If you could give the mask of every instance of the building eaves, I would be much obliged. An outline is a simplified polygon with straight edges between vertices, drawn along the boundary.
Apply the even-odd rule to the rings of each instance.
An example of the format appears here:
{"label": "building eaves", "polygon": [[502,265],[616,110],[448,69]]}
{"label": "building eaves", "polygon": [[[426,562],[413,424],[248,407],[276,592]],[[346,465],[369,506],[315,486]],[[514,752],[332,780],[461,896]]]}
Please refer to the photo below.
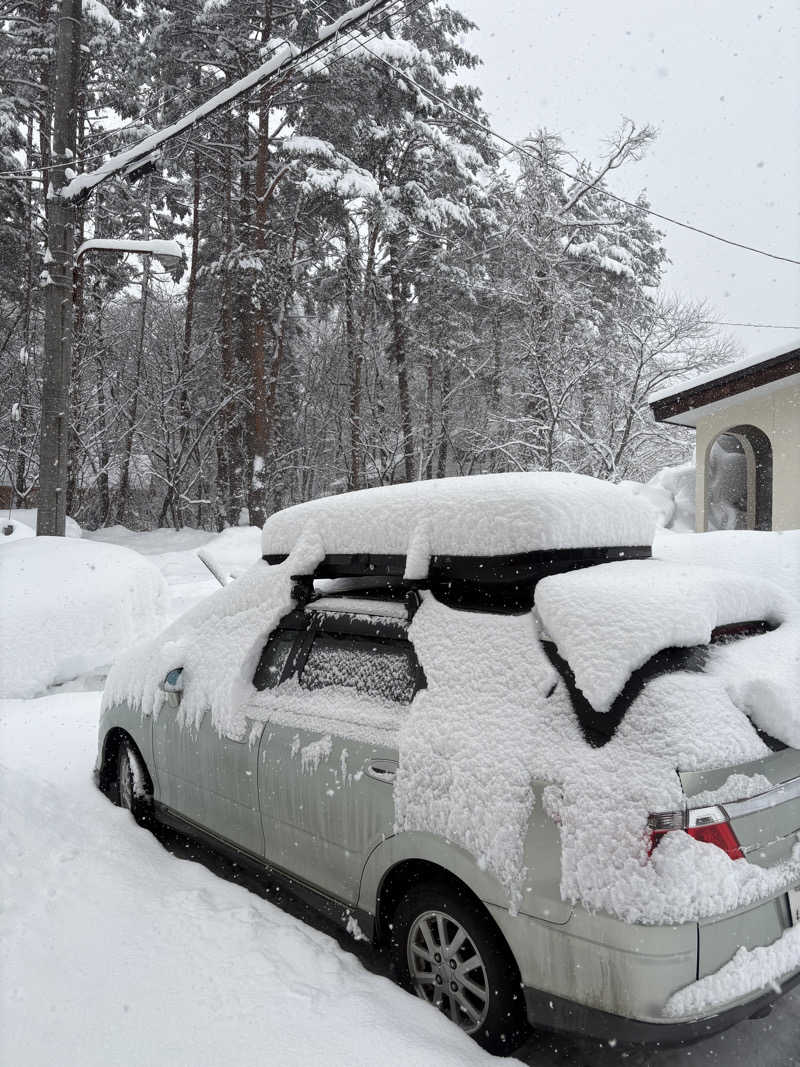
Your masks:
{"label": "building eaves", "polygon": [[743,393],[769,386],[791,376],[800,374],[800,345],[794,345],[789,349],[769,354],[756,361],[748,360],[745,364],[729,365],[693,381],[682,383],[669,391],[662,391],[650,397],[649,402],[655,420],[694,426],[697,418],[682,420],[681,416],[726,401]]}

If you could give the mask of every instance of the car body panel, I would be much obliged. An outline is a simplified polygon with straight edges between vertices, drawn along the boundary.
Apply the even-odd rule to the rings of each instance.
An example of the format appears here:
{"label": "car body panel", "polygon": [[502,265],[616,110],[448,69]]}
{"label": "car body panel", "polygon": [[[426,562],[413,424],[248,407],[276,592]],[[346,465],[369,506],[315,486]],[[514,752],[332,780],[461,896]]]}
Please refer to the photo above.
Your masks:
{"label": "car body panel", "polygon": [[690,805],[692,796],[702,791],[720,789],[731,775],[761,776],[773,783],[773,790],[739,801],[722,801],[721,806],[729,817],[731,826],[748,861],[763,867],[772,866],[789,858],[800,837],[800,750],[785,748],[754,761],[705,772],[681,772],[680,777]]}
{"label": "car body panel", "polygon": [[740,947],[750,950],[757,947],[769,945],[778,939],[791,924],[787,897],[785,893],[754,905],[719,917],[702,921],[699,925],[698,938],[698,979],[714,973],[729,961]]}
{"label": "car body panel", "polygon": [[366,858],[382,839],[393,832],[394,810],[391,781],[377,780],[368,773],[371,765],[379,760],[397,766],[397,750],[382,745],[269,721],[262,736],[259,763],[259,795],[268,861],[343,901],[355,904]]}
{"label": "car body panel", "polygon": [[153,746],[159,786],[158,801],[223,838],[260,856],[264,856],[264,839],[258,803],[258,749],[263,723],[248,719],[240,739],[218,733],[212,722],[210,712],[204,715],[199,725],[185,722],[180,709],[164,704],[153,724]]}
{"label": "car body panel", "polygon": [[489,910],[514,953],[524,985],[615,1014],[646,1020],[663,1019],[664,1006],[668,997],[696,979],[697,945],[697,926],[693,922],[671,926],[649,926],[629,924],[606,915],[575,907],[568,924],[556,925],[525,915],[511,915],[507,908],[488,903]]}
{"label": "car body panel", "polygon": [[[406,831],[388,838],[377,846],[369,856],[363,872],[358,899],[358,907],[375,915],[383,882],[397,865],[410,861],[420,861],[436,865],[458,878],[483,902],[507,909],[509,905],[508,893],[493,873],[480,867],[473,856],[465,849],[426,831]],[[554,900],[523,892],[519,908],[522,913],[535,908],[554,926],[567,922],[572,914],[572,906],[561,901],[558,897]]]}
{"label": "car body panel", "polygon": [[101,713],[98,729],[98,751],[95,766],[96,775],[100,774],[105,757],[108,740],[113,730],[120,730],[127,734],[135,743],[152,779],[156,796],[158,788],[155,772],[155,763],[152,742],[152,733],[153,717],[126,703],[120,703],[105,707]]}

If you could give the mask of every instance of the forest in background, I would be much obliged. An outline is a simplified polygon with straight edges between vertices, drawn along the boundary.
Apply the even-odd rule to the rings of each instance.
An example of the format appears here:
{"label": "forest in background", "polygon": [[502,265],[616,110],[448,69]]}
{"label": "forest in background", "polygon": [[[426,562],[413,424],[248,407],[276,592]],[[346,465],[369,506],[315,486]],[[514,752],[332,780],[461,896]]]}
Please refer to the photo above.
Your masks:
{"label": "forest in background", "polygon": [[[328,59],[277,86],[263,87],[167,146],[153,170],[135,182],[106,183],[80,207],[76,248],[85,238],[178,238],[188,252],[182,277],[166,275],[157,260],[104,252],[82,256],[75,270],[68,513],[84,525],[223,527],[237,523],[244,507],[255,525],[275,509],[322,494],[393,482],[501,470],[565,470],[611,479],[644,478],[688,453],[684,431],[652,422],[645,397],[680,372],[698,370],[731,357],[730,343],[708,324],[707,308],[663,295],[664,237],[651,223],[645,196],[630,205],[609,195],[605,177],[638,161],[656,134],[627,120],[610,133],[607,156],[589,164],[575,158],[556,133],[536,129],[535,114],[523,152],[502,154],[482,125],[488,122],[470,75],[480,59],[464,47],[470,21],[446,4],[400,0],[367,28],[341,36]],[[301,47],[350,6],[340,0],[144,0],[134,5],[84,0],[74,171],[89,170],[252,70],[286,40]],[[49,283],[45,237],[51,150],[55,8],[45,0],[0,0],[0,481],[18,508],[35,504],[42,381],[43,290]]]}

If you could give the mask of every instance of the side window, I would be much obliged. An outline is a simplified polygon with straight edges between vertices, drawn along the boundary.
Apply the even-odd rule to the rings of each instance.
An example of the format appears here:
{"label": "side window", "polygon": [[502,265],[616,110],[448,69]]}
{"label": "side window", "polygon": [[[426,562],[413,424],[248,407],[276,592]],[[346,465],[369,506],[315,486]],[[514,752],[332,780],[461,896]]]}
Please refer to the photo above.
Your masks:
{"label": "side window", "polygon": [[280,680],[286,662],[298,636],[298,631],[277,631],[272,634],[263,651],[253,679],[254,687],[260,691],[277,686]]}
{"label": "side window", "polygon": [[357,691],[403,704],[410,703],[417,689],[425,684],[411,643],[406,641],[384,641],[374,638],[354,636],[341,636],[317,633],[299,678],[300,685],[310,691],[329,686],[353,688]]}

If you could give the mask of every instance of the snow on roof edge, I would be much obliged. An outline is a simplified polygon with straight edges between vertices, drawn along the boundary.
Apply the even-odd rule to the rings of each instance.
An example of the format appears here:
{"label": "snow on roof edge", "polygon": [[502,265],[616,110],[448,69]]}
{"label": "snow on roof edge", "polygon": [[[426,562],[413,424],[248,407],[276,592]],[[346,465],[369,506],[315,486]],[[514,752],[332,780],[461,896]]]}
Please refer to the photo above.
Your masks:
{"label": "snow on roof edge", "polygon": [[648,394],[647,401],[650,404],[693,388],[713,382],[741,370],[745,370],[785,354],[788,355],[796,350],[800,349],[800,333],[788,344],[773,347],[765,352],[750,355],[712,369],[702,374],[679,381]]}

